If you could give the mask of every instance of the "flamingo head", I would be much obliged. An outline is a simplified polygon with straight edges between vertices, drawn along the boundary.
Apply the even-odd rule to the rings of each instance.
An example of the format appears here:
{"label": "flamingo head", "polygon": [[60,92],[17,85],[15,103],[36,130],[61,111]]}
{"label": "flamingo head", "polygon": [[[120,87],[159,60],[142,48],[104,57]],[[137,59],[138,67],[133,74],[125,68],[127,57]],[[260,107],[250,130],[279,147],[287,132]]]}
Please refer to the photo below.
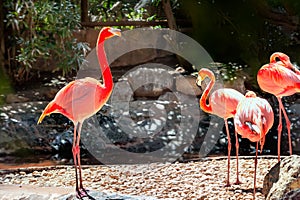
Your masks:
{"label": "flamingo head", "polygon": [[97,41],[98,44],[110,38],[115,36],[119,36],[119,37],[121,36],[121,32],[120,29],[116,29],[111,27],[105,27],[101,29],[98,39],[98,43]]}
{"label": "flamingo head", "polygon": [[255,93],[256,92],[251,91],[247,91],[247,94],[246,92],[245,97],[253,98],[257,97]]}
{"label": "flamingo head", "polygon": [[264,134],[262,133],[262,129],[261,124],[255,124],[255,123],[250,121],[246,121],[244,124],[244,130],[248,130],[246,131],[245,131],[242,137],[244,138],[248,138],[251,142],[255,142],[260,141],[262,145],[263,141]]}
{"label": "flamingo head", "polygon": [[215,81],[215,77],[213,73],[213,72],[206,68],[202,68],[198,73],[197,80],[196,79],[196,84],[201,87],[202,82],[206,77],[210,77],[208,78],[212,79],[212,81]]}
{"label": "flamingo head", "polygon": [[294,67],[290,61],[289,55],[288,57],[286,54],[280,52],[276,52],[272,54],[270,58],[270,63],[275,63],[277,62],[276,58],[277,58],[282,62],[284,66],[290,69],[294,69]]}
{"label": "flamingo head", "polygon": [[276,62],[276,58],[277,58],[281,61],[284,62],[288,62],[290,61],[289,56],[288,56],[285,54],[280,52],[277,52],[273,53],[270,57],[270,61],[271,63],[275,63]]}

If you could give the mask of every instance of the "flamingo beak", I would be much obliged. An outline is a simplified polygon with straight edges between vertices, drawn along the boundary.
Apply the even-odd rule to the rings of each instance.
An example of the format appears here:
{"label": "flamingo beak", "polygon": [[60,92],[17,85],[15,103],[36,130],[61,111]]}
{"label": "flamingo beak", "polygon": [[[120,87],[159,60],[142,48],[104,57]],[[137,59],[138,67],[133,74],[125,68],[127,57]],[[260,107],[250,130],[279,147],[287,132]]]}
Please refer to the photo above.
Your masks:
{"label": "flamingo beak", "polygon": [[199,74],[196,80],[196,85],[200,87],[201,87],[201,84],[203,80],[201,76]]}
{"label": "flamingo beak", "polygon": [[121,30],[120,29],[112,28],[108,31],[110,32],[114,35],[120,37],[121,37]]}
{"label": "flamingo beak", "polygon": [[252,130],[261,136],[261,132],[258,126],[256,125],[252,125]]}
{"label": "flamingo beak", "polygon": [[252,123],[247,121],[246,123],[245,121],[245,123],[253,133],[254,131],[255,133],[260,135],[260,139],[261,137],[261,131],[257,125],[256,124],[252,124]]}

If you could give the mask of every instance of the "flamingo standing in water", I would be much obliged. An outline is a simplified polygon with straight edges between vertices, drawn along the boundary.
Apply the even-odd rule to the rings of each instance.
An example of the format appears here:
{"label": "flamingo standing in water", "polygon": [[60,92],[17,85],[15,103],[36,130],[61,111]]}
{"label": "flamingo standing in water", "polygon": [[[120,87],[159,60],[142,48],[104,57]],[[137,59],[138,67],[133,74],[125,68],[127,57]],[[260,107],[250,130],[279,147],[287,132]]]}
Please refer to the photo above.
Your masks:
{"label": "flamingo standing in water", "polygon": [[234,119],[234,122],[236,130],[243,138],[248,138],[252,142],[256,142],[255,170],[254,171],[254,187],[253,194],[255,199],[256,181],[257,157],[258,148],[258,144],[260,141],[261,151],[262,151],[265,141],[265,136],[274,123],[274,116],[272,108],[267,100],[257,97],[255,93],[249,90],[246,94],[244,99],[240,101],[237,107],[236,112]]}
{"label": "flamingo standing in water", "polygon": [[[300,91],[300,71],[296,67],[292,65],[288,56],[284,53],[276,52],[271,55],[270,59],[270,63],[262,66],[258,72],[257,77],[258,84],[260,88],[264,91],[272,94],[276,96],[278,100],[279,104],[279,114],[278,137],[278,161],[280,161],[280,148],[282,125],[282,115],[281,113],[282,111],[286,121],[286,125],[288,133],[289,148],[290,156],[292,153],[292,148],[290,128],[291,124],[289,120],[286,112],[282,103],[282,97],[292,95]],[[280,61],[276,61],[277,57]]]}
{"label": "flamingo standing in water", "polygon": [[[208,113],[216,115],[224,119],[225,123],[226,130],[228,142],[228,160],[227,175],[226,186],[230,186],[229,176],[230,172],[230,163],[231,141],[230,136],[227,119],[234,117],[236,112],[236,108],[238,104],[244,97],[241,93],[233,89],[227,88],[218,89],[210,95],[208,104],[206,103],[208,96],[212,89],[215,83],[215,77],[212,71],[206,68],[203,68],[198,72],[197,85],[201,86],[201,82],[207,77],[211,80],[203,92],[200,101],[200,106],[202,110]],[[237,169],[237,176],[235,184],[240,184],[239,178],[238,167],[238,151],[239,145],[238,140],[237,133],[235,133],[236,139],[236,147]]]}
{"label": "flamingo standing in water", "polygon": [[74,125],[74,137],[72,150],[75,168],[76,178],[76,196],[81,199],[86,196],[93,199],[93,198],[89,196],[83,186],[82,181],[80,157],[80,148],[79,146],[81,130],[84,120],[90,117],[99,111],[109,98],[113,88],[113,84],[112,75],[109,67],[104,49],[104,41],[114,36],[121,36],[120,30],[107,27],[103,27],[98,35],[96,50],[99,64],[102,72],[103,84],[102,84],[94,78],[88,77],[76,80],[71,82],[60,90],[52,101],[48,104],[37,122],[41,123],[45,116],[49,115],[52,113],[58,113],[62,114],[71,120]]}

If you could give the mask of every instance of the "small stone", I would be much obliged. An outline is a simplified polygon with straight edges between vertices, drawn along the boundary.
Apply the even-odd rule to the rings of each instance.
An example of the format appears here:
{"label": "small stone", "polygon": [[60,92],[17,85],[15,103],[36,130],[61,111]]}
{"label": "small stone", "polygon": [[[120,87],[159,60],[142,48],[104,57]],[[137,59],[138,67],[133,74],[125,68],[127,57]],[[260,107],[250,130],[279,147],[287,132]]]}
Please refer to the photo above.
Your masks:
{"label": "small stone", "polygon": [[18,174],[22,175],[26,175],[26,172],[22,171]]}
{"label": "small stone", "polygon": [[37,176],[42,176],[39,174],[41,173],[37,171],[33,171],[32,174],[32,175],[36,177]]}
{"label": "small stone", "polygon": [[30,178],[29,183],[36,183],[38,181],[35,179],[31,179]]}
{"label": "small stone", "polygon": [[10,104],[13,103],[20,103],[29,101],[29,98],[24,97],[19,95],[13,94],[8,94],[6,98],[6,103]]}

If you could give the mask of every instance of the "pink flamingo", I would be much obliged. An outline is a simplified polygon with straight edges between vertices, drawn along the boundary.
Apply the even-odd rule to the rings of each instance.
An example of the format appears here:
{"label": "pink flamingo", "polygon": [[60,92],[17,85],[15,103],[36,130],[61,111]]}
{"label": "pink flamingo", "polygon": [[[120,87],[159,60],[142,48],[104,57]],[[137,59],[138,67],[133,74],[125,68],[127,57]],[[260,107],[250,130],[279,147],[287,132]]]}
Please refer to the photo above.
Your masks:
{"label": "pink flamingo", "polygon": [[[238,104],[244,97],[241,93],[233,89],[227,88],[219,89],[215,91],[210,95],[208,104],[206,103],[209,94],[215,83],[215,77],[212,71],[206,68],[203,68],[198,72],[197,85],[201,86],[201,82],[207,77],[211,80],[203,92],[200,101],[200,106],[203,111],[216,115],[224,119],[225,123],[226,130],[228,142],[228,156],[227,177],[226,186],[230,185],[229,177],[230,171],[230,159],[231,145],[230,136],[227,119],[234,117],[236,112],[236,108]],[[235,133],[236,139],[236,148],[237,170],[237,178],[235,184],[240,184],[239,178],[238,165],[238,149],[239,147],[237,133]]]}
{"label": "pink flamingo", "polygon": [[41,123],[44,118],[52,113],[59,113],[70,119],[74,125],[74,135],[72,151],[74,160],[76,179],[76,195],[80,198],[87,196],[91,198],[87,193],[83,186],[82,181],[80,157],[80,148],[79,146],[81,130],[84,120],[90,117],[100,110],[109,98],[113,88],[113,84],[112,75],[109,67],[104,49],[104,41],[114,36],[121,36],[121,32],[119,30],[108,27],[104,27],[100,32],[98,37],[96,51],[103,79],[103,84],[94,78],[88,77],[76,80],[71,82],[60,90],[52,101],[48,104],[37,122]]}
{"label": "pink flamingo", "polygon": [[257,159],[258,145],[259,141],[261,146],[261,152],[265,142],[265,136],[274,123],[274,116],[272,108],[267,100],[257,97],[255,93],[249,90],[246,94],[244,99],[240,101],[237,107],[236,112],[234,119],[234,122],[236,130],[243,138],[248,138],[252,142],[256,142],[255,170],[254,171],[254,188],[253,193],[255,199],[256,181]]}
{"label": "pink flamingo", "polygon": [[[300,91],[300,71],[296,67],[292,65],[288,56],[284,53],[276,52],[271,55],[270,59],[270,63],[262,66],[258,72],[257,77],[258,84],[260,88],[264,91],[272,94],[276,96],[278,100],[279,104],[279,114],[278,137],[278,161],[280,161],[280,147],[282,127],[282,116],[281,112],[283,112],[284,117],[286,121],[286,125],[288,133],[289,148],[290,156],[292,153],[292,148],[290,128],[291,124],[289,120],[286,112],[282,103],[282,97],[292,95]],[[276,61],[276,58],[279,58],[280,61]]]}

